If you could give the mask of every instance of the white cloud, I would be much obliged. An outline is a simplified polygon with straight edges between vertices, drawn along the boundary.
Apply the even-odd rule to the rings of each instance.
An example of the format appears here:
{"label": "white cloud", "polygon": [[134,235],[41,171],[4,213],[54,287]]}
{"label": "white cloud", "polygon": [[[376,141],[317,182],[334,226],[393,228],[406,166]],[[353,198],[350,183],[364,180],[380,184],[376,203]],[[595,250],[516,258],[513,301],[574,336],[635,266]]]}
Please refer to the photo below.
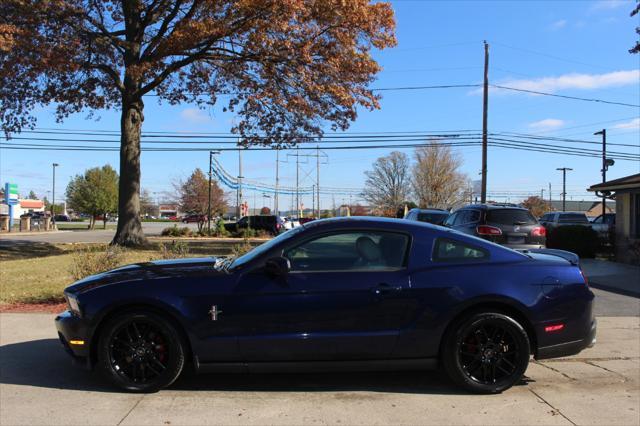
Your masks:
{"label": "white cloud", "polygon": [[554,30],[558,30],[564,28],[567,24],[567,20],[563,19],[555,21],[551,25],[551,29]]}
{"label": "white cloud", "polygon": [[554,93],[561,90],[572,89],[579,89],[590,90],[631,85],[637,85],[640,81],[640,70],[625,70],[601,74],[582,74],[574,73],[551,77],[546,77],[533,79],[510,80],[501,82],[499,85],[520,89]]}
{"label": "white cloud", "polygon": [[630,121],[618,124],[613,126],[614,129],[640,129],[640,118],[635,118]]}
{"label": "white cloud", "polygon": [[180,116],[184,121],[192,124],[196,124],[207,123],[211,121],[211,118],[203,111],[199,109],[195,108],[188,108],[181,111]]}
{"label": "white cloud", "polygon": [[633,2],[628,0],[600,0],[593,3],[589,10],[591,11],[610,10],[619,8],[619,7],[627,5],[631,8],[633,7]]}
{"label": "white cloud", "polygon": [[540,131],[541,130],[552,130],[557,129],[564,126],[566,124],[563,120],[551,118],[541,120],[527,124],[529,128]]}

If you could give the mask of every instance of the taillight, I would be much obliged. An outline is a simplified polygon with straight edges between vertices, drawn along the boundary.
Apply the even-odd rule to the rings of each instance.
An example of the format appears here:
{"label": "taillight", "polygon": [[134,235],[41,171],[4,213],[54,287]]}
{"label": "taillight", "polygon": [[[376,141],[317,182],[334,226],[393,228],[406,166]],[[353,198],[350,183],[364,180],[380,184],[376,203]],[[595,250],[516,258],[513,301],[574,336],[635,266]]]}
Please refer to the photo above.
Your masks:
{"label": "taillight", "polygon": [[532,229],[531,234],[532,237],[545,237],[546,235],[546,228],[542,226],[539,226]]}
{"label": "taillight", "polygon": [[502,235],[502,233],[501,229],[496,227],[485,225],[480,225],[476,227],[476,231],[478,235],[484,235],[491,236]]}
{"label": "taillight", "polygon": [[586,275],[584,273],[582,269],[580,269],[580,273],[582,277],[584,280],[586,286],[588,287],[589,283],[588,285],[588,279]]}

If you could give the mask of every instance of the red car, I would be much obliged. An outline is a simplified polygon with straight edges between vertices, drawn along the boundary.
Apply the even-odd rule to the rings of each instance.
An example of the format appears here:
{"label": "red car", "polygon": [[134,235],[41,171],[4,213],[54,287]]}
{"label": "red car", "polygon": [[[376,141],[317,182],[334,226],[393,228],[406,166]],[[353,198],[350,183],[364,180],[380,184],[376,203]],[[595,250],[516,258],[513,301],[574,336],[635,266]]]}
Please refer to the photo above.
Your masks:
{"label": "red car", "polygon": [[203,222],[207,220],[207,215],[193,214],[192,215],[188,215],[182,218],[182,222],[185,223],[196,223]]}

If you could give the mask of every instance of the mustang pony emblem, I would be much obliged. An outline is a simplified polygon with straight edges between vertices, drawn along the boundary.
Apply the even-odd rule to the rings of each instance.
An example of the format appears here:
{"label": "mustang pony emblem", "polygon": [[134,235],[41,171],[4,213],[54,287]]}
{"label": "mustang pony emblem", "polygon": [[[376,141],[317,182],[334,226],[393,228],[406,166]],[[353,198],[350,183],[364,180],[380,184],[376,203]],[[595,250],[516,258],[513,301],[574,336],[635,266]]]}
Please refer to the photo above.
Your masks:
{"label": "mustang pony emblem", "polygon": [[211,316],[211,320],[213,321],[217,321],[218,319],[218,315],[219,315],[223,312],[220,310],[218,310],[217,305],[212,305],[212,307],[210,311],[208,312]]}

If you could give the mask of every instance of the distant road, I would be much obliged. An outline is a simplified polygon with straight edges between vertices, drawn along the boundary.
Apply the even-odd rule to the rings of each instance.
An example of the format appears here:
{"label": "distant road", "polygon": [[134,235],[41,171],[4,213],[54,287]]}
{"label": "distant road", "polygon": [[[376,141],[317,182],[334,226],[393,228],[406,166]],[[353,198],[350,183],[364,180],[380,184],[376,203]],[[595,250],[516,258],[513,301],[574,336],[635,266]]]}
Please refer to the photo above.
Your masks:
{"label": "distant road", "polygon": [[[115,230],[112,229],[102,230],[100,224],[92,231],[86,230],[82,230],[51,232],[33,233],[24,235],[18,232],[0,235],[0,247],[4,245],[10,245],[12,241],[23,241],[47,243],[106,243],[110,242],[115,234]],[[159,236],[164,228],[172,226],[176,224],[180,227],[186,226],[196,231],[197,227],[196,223],[185,224],[177,222],[142,222],[143,232],[148,236]]]}

